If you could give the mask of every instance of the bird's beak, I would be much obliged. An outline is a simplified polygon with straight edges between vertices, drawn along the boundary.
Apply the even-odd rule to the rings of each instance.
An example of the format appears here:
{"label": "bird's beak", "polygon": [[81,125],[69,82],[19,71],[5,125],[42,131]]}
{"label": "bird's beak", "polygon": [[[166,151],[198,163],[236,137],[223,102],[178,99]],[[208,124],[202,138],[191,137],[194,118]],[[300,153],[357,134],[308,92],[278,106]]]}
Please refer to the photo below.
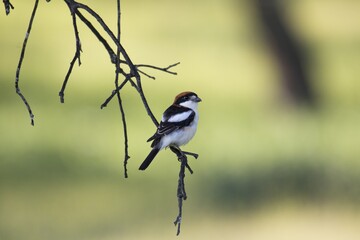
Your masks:
{"label": "bird's beak", "polygon": [[202,100],[202,99],[198,97],[194,100],[197,102],[201,102]]}

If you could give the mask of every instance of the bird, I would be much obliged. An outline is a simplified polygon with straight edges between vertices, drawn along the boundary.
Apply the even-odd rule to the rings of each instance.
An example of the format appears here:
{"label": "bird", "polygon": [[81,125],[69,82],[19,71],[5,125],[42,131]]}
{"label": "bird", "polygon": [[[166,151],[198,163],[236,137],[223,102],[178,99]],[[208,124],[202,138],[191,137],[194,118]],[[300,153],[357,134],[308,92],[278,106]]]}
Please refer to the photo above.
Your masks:
{"label": "bird", "polygon": [[140,166],[138,170],[145,170],[150,164],[162,148],[163,149],[172,146],[177,148],[186,144],[193,138],[196,132],[199,118],[198,109],[198,103],[203,100],[195,93],[188,90],[177,95],[172,105],[166,109],[162,116],[162,118],[156,132],[146,141],[148,142],[152,141],[151,145],[152,149]]}

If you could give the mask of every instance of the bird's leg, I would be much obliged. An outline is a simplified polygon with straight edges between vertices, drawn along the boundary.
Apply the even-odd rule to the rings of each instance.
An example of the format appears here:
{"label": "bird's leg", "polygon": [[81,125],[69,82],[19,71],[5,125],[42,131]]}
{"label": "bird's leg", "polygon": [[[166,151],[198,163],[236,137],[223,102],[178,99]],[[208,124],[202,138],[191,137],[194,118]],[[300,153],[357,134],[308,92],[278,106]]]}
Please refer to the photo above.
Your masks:
{"label": "bird's leg", "polygon": [[172,151],[176,154],[179,160],[179,161],[183,158],[184,154],[183,153],[180,149],[180,148],[175,145],[170,145],[172,146],[169,146],[171,150]]}
{"label": "bird's leg", "polygon": [[185,155],[188,155],[194,157],[196,159],[197,159],[199,155],[195,153],[185,151],[181,150],[178,146],[174,145],[171,145],[170,148],[174,153],[176,153],[180,161],[181,156],[182,158],[184,154]]}

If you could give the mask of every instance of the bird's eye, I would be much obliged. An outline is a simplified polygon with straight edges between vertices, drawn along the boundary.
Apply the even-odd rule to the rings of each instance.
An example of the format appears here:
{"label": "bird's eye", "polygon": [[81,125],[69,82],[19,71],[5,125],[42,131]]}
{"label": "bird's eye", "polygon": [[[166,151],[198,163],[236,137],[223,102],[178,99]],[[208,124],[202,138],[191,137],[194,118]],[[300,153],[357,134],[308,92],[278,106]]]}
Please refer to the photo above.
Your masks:
{"label": "bird's eye", "polygon": [[182,99],[187,100],[190,98],[188,96],[183,96],[185,97]]}

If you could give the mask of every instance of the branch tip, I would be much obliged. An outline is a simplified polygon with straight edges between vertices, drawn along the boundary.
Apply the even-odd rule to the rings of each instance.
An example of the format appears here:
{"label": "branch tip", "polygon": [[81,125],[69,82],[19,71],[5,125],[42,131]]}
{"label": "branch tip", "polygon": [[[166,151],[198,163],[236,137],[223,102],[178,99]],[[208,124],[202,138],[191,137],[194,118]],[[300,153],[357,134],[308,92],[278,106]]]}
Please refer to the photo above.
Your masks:
{"label": "branch tip", "polygon": [[14,7],[9,0],[3,0],[4,5],[5,9],[6,15],[9,15],[10,14],[10,10],[13,10],[14,8]]}

